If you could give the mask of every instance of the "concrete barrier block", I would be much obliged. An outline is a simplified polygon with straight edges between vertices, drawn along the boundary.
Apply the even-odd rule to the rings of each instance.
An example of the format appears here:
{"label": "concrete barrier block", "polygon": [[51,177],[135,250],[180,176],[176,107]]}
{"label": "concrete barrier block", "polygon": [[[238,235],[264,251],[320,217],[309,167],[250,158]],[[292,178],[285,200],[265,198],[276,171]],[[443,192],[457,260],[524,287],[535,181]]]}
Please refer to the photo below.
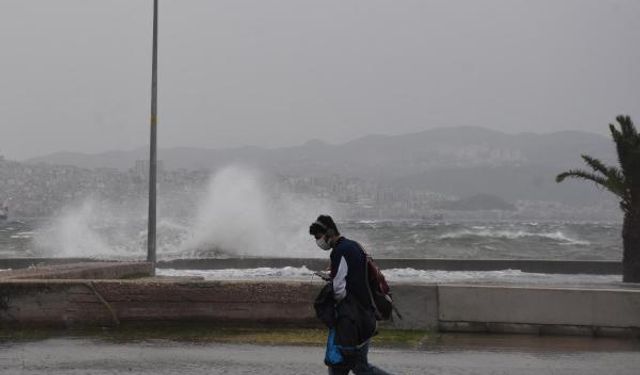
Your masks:
{"label": "concrete barrier block", "polygon": [[439,320],[446,321],[516,323],[559,325],[630,327],[640,327],[640,290],[573,289],[497,286],[440,285],[438,289],[439,309]]}
{"label": "concrete barrier block", "polygon": [[438,328],[438,312],[437,287],[435,284],[431,285],[421,285],[399,284],[390,286],[393,294],[394,303],[404,318],[400,319],[394,314],[394,320],[391,322],[386,322],[381,326],[398,329],[413,329],[434,330]]}

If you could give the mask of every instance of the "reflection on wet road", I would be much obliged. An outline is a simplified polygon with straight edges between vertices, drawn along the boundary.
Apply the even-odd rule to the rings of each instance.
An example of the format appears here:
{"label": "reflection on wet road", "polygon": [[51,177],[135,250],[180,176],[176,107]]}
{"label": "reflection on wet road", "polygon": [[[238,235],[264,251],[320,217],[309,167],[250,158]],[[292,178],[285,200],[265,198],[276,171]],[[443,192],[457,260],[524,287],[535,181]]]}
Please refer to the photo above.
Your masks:
{"label": "reflection on wet road", "polygon": [[[326,374],[326,369],[322,363],[323,348],[315,347],[261,346],[207,343],[203,344],[165,341],[147,341],[135,343],[113,343],[96,340],[64,338],[32,342],[0,343],[0,373],[5,374],[199,374]],[[576,347],[571,344],[571,349],[559,350],[540,348],[531,350],[521,347],[504,350],[498,346],[481,349],[467,341],[461,347],[452,342],[442,345],[433,344],[420,351],[391,349],[373,349],[370,355],[371,362],[395,374],[483,375],[488,374],[531,375],[547,374],[560,375],[638,374],[640,367],[640,353],[634,345],[613,346],[611,351],[604,350],[607,345],[597,348]]]}

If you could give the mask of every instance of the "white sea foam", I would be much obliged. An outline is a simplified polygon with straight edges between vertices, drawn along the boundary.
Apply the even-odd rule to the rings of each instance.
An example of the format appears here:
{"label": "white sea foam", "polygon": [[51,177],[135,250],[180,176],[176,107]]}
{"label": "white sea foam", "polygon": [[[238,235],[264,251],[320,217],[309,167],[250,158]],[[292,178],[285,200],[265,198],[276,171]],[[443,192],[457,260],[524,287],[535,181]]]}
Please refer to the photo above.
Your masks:
{"label": "white sea foam", "polygon": [[474,230],[460,230],[443,234],[436,238],[443,240],[446,239],[457,239],[473,237],[495,238],[513,240],[525,238],[544,238],[560,242],[567,244],[589,246],[590,242],[569,237],[560,231],[550,232],[531,232],[520,230],[516,231],[508,230],[496,230],[486,229],[483,227],[474,227]]}
{"label": "white sea foam", "polygon": [[156,275],[161,276],[201,277],[206,280],[244,280],[259,279],[257,280],[270,279],[299,280],[311,280],[314,276],[312,271],[304,267],[295,267],[273,268],[265,267],[249,269],[231,269],[209,270],[187,270],[165,269],[156,269]]}
{"label": "white sea foam", "polygon": [[376,224],[380,222],[379,220],[361,220],[356,223],[360,224]]}
{"label": "white sea foam", "polygon": [[29,239],[33,237],[34,232],[32,231],[26,231],[24,232],[20,232],[10,236],[10,238],[15,239]]}
{"label": "white sea foam", "polygon": [[402,269],[390,269],[382,271],[390,282],[417,282],[440,283],[476,282],[489,283],[504,283],[551,284],[607,284],[621,282],[621,276],[617,275],[597,275],[575,274],[558,274],[528,273],[513,269],[490,271],[454,271],[432,270],[418,270],[410,268]]}
{"label": "white sea foam", "polygon": [[[511,269],[496,271],[452,271],[430,270],[418,270],[410,268],[382,270],[389,283],[503,283],[542,284],[553,284],[574,285],[583,284],[616,285],[621,283],[621,276],[617,275],[555,274],[529,273]],[[229,269],[213,270],[191,270],[157,269],[157,276],[201,277],[206,280],[285,280],[310,281],[317,279],[307,267],[285,267],[280,268]]]}

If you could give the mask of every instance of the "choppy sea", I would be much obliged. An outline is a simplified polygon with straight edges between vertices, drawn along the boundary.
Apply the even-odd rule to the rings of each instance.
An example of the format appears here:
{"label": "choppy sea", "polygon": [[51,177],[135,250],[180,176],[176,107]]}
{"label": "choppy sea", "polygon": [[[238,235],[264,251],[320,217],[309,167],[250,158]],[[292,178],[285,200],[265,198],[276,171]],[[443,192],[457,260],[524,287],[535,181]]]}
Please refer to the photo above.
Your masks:
{"label": "choppy sea", "polygon": [[[601,260],[621,260],[620,223],[604,222],[481,222],[393,221],[377,220],[338,223],[343,234],[364,244],[368,251],[378,258],[510,259]],[[73,222],[53,228],[44,220],[17,220],[0,224],[0,257],[84,257],[104,259],[143,259],[146,254],[145,246],[146,234],[144,219],[134,223],[122,221],[94,225]],[[306,232],[306,225],[301,225],[296,233],[286,232],[280,237],[270,237],[268,241],[245,242],[258,244],[256,248],[239,253],[217,247],[190,249],[183,246],[189,237],[189,225],[184,223],[160,222],[158,228],[158,259],[250,256],[322,258],[328,255],[316,247],[314,242]],[[599,285],[606,287],[620,284],[620,275],[555,275],[526,273],[519,270],[478,271],[451,271],[407,269],[384,270],[390,282],[480,282],[484,283],[521,282],[532,284]],[[312,272],[305,267],[210,270],[184,270],[158,269],[157,274],[163,276],[192,276],[211,280],[264,279],[313,280]],[[263,244],[271,246],[267,250],[259,247]]]}
{"label": "choppy sea", "polygon": [[[608,222],[486,222],[387,221],[353,221],[339,224],[343,234],[364,244],[375,257],[390,258],[502,259],[614,260],[621,260],[621,224]],[[39,220],[16,220],[0,224],[0,257],[62,257],[66,256],[126,259],[144,257],[146,234],[144,220],[137,223],[118,222],[98,225],[94,227],[78,225],[61,229],[65,234],[62,240]],[[322,257],[327,255],[315,247],[314,243],[305,232],[307,226],[301,226],[298,233],[256,242],[255,249],[248,249],[238,254],[215,246],[211,248],[185,249],[183,244],[188,236],[188,225],[169,225],[160,223],[158,230],[158,258],[164,259],[207,257],[262,256],[277,257]],[[286,251],[295,246],[295,251]]]}

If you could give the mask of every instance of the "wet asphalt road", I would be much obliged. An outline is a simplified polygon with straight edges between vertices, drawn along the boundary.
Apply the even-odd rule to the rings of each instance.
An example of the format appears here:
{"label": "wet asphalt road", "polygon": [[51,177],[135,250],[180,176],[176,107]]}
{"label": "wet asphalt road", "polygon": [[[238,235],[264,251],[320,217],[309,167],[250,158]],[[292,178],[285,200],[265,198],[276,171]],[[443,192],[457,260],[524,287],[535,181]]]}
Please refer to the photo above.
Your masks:
{"label": "wet asphalt road", "polygon": [[[326,368],[322,363],[323,347],[262,346],[208,343],[201,344],[165,341],[147,341],[139,343],[113,343],[90,339],[61,338],[34,342],[0,343],[0,374],[177,374],[181,375],[200,374],[262,374],[266,375],[307,374],[326,374]],[[597,374],[640,375],[640,351],[630,346],[615,347],[610,351],[599,349],[560,349],[536,348],[532,350],[495,347],[476,348],[445,345],[418,351],[391,349],[373,349],[370,354],[371,362],[395,374],[420,374],[465,375],[469,374],[540,375]]]}

